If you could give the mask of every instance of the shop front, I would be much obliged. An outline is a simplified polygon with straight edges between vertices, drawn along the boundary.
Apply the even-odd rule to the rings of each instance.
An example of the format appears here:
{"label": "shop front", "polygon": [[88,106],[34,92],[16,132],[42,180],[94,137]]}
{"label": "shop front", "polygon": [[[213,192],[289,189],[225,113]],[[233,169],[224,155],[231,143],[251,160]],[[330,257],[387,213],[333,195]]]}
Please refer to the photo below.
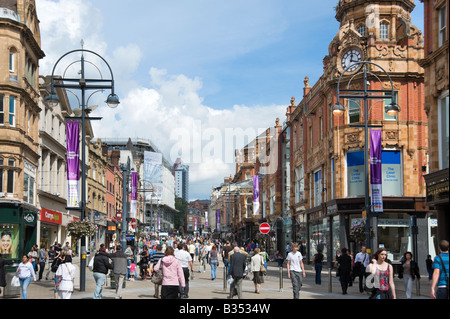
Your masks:
{"label": "shop front", "polygon": [[45,249],[49,249],[54,243],[58,241],[58,235],[60,232],[60,228],[62,224],[63,218],[62,213],[51,210],[45,208],[41,208],[40,221],[40,225],[39,248],[43,245]]}

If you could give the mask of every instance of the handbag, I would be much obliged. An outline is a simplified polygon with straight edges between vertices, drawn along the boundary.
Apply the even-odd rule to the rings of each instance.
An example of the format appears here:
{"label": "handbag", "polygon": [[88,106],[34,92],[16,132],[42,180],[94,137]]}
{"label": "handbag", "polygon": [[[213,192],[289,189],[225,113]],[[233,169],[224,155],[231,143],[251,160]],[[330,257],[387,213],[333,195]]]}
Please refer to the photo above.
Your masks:
{"label": "handbag", "polygon": [[15,277],[14,275],[11,281],[11,286],[14,287],[20,287],[20,282],[18,276],[15,275]]}
{"label": "handbag", "polygon": [[158,285],[161,285],[163,280],[163,271],[162,258],[160,258],[159,263],[160,263],[160,267],[158,271],[154,272],[151,278],[151,282]]}
{"label": "handbag", "polygon": [[266,270],[264,266],[263,259],[261,256],[261,264],[260,271],[262,274],[266,273]]}

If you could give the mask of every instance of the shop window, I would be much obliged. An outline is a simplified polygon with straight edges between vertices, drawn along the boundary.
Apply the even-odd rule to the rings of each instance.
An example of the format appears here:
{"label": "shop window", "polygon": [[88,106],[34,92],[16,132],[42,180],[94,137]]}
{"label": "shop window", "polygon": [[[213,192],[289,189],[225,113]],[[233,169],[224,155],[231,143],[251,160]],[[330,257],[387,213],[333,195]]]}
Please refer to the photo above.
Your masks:
{"label": "shop window", "polygon": [[18,258],[19,252],[19,224],[0,224],[0,253],[3,258]]}

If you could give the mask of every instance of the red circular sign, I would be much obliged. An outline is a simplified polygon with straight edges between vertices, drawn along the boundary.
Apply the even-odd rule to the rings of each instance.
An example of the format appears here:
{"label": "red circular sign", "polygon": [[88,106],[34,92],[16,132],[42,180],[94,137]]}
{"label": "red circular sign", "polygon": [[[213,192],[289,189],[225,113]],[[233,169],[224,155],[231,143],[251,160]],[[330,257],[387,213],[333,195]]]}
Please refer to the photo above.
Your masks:
{"label": "red circular sign", "polygon": [[136,219],[133,218],[131,221],[131,226],[134,230],[136,227]]}
{"label": "red circular sign", "polygon": [[259,228],[260,232],[264,234],[267,234],[270,230],[270,225],[267,223],[262,223]]}

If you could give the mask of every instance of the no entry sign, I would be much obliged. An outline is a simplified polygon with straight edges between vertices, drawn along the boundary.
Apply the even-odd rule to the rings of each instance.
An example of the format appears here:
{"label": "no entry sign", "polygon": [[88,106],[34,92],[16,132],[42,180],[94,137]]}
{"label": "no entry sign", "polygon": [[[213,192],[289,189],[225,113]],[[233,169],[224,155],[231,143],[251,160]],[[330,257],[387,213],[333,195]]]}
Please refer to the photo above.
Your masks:
{"label": "no entry sign", "polygon": [[131,226],[134,230],[136,227],[136,219],[133,218],[131,221]]}
{"label": "no entry sign", "polygon": [[260,232],[264,234],[267,234],[270,230],[270,225],[267,223],[262,223],[259,228]]}

